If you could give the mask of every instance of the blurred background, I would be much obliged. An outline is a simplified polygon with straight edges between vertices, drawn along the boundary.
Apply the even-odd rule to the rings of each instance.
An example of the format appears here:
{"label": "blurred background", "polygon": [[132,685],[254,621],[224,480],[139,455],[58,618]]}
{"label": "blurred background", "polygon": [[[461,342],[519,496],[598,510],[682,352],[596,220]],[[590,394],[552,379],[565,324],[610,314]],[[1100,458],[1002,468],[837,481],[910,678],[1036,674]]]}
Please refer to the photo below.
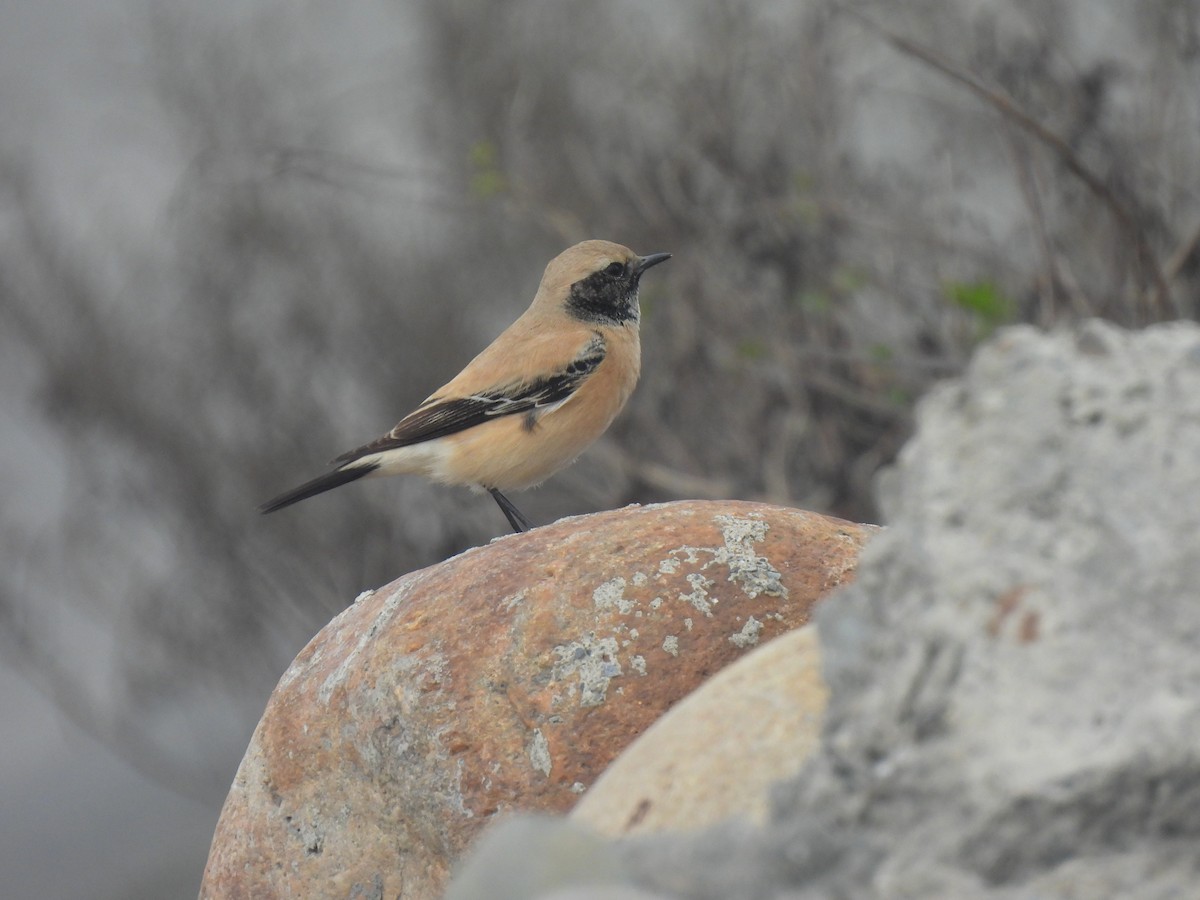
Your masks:
{"label": "blurred background", "polygon": [[297,650],[358,594],[507,531],[491,499],[406,478],[356,484],[263,519],[255,504],[324,470],[325,460],[379,434],[457,370],[528,305],[547,260],[570,243],[596,236],[675,256],[643,287],[644,378],[623,417],[577,465],[517,502],[535,522],[627,504],[680,498],[752,498],[878,522],[870,482],[906,439],[916,401],[934,381],[958,373],[978,341],[1011,322],[1045,326],[1096,314],[1129,326],[1196,314],[1200,304],[1200,7],[1192,0],[918,0],[908,3],[513,0],[328,0],[189,3],[178,0],[11,0],[0,6],[0,385],[0,879],[5,897],[194,898],[220,805],[270,690]]}

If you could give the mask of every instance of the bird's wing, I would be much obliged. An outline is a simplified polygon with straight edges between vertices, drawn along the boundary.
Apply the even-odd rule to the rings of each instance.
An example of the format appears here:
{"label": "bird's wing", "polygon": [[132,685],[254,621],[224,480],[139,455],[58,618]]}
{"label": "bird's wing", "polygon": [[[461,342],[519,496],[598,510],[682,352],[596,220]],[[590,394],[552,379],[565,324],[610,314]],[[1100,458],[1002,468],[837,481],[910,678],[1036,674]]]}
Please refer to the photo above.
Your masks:
{"label": "bird's wing", "polygon": [[602,336],[596,332],[563,367],[534,376],[502,384],[464,396],[446,396],[435,394],[402,420],[386,435],[370,443],[337,457],[332,464],[344,465],[366,456],[447,436],[504,416],[519,414],[542,414],[552,411],[568,401],[595,371],[606,356],[606,345]]}

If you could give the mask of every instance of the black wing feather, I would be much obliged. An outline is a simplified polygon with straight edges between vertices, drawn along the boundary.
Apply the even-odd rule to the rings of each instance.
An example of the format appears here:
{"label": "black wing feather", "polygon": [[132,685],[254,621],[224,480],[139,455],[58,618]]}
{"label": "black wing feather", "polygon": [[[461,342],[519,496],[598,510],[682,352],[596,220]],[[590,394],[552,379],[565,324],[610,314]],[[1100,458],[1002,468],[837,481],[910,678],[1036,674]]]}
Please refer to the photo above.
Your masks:
{"label": "black wing feather", "polygon": [[602,337],[598,333],[571,363],[559,372],[537,379],[505,385],[484,393],[466,397],[446,398],[433,397],[403,420],[385,436],[336,458],[332,463],[343,465],[370,454],[396,449],[453,434],[502,416],[535,412],[539,409],[565,401],[584,383],[605,358],[606,348]]}

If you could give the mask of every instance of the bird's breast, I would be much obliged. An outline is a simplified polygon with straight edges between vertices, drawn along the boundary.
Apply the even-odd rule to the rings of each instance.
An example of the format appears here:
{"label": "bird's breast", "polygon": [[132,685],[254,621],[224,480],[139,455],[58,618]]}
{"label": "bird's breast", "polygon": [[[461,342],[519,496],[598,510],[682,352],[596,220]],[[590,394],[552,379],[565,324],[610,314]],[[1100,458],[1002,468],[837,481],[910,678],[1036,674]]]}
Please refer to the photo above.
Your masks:
{"label": "bird's breast", "polygon": [[570,397],[555,407],[525,415],[509,415],[454,436],[439,480],[460,484],[474,484],[502,490],[518,490],[538,484],[573,461],[608,428],[631,395],[640,374],[640,349],[636,329],[619,328],[605,335],[606,355],[595,371]]}

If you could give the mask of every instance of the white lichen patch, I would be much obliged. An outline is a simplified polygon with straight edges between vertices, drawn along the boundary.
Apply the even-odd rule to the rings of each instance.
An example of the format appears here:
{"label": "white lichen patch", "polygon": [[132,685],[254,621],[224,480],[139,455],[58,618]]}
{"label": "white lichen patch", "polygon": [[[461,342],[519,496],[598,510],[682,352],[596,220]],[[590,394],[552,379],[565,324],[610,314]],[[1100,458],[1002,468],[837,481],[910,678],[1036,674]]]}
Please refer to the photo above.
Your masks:
{"label": "white lichen patch", "polygon": [[375,593],[374,588],[365,590],[355,597],[353,603],[357,604],[358,603],[370,597]]}
{"label": "white lichen patch", "polygon": [[673,635],[669,635],[664,638],[662,645],[662,649],[674,657],[677,657],[679,652],[679,641],[677,636]]}
{"label": "white lichen patch", "polygon": [[[334,691],[345,684],[351,673],[357,670],[359,654],[375,639],[376,634],[388,627],[409,595],[419,588],[427,576],[418,575],[405,578],[382,602],[369,626],[363,629],[353,647],[343,655],[341,662],[328,674],[317,691],[320,703],[328,703]],[[281,680],[282,685],[297,676],[302,669],[293,665]],[[330,628],[336,628],[340,618],[349,614],[353,607],[349,607],[330,623]]]}
{"label": "white lichen patch", "polygon": [[[556,681],[561,681],[577,675],[580,706],[597,706],[604,702],[609,684],[612,679],[622,674],[622,669],[618,660],[618,643],[614,637],[597,638],[594,632],[589,632],[582,639],[556,646],[553,651],[556,658],[551,677]],[[574,693],[576,688],[573,684],[569,692]]]}
{"label": "white lichen patch", "polygon": [[713,562],[728,564],[730,572],[729,580],[738,583],[747,596],[753,598],[761,594],[786,597],[787,591],[781,580],[781,576],[766,557],[758,555],[755,551],[754,543],[765,541],[769,525],[756,513],[748,517],[718,515],[713,519],[721,529],[724,546],[723,551],[717,551]]}
{"label": "white lichen patch", "polygon": [[[746,596],[753,598],[763,595],[786,597],[787,593],[779,572],[766,557],[756,553],[755,544],[765,540],[770,526],[758,513],[745,516],[717,515],[713,520],[720,530],[722,538],[722,546],[704,548],[685,545],[670,551],[670,558],[659,562],[659,572],[665,574],[677,574],[682,564],[699,565],[699,572],[706,572],[714,566],[725,567],[728,571],[728,581],[737,584]],[[690,603],[706,615],[711,615],[711,605],[716,599],[709,599],[707,589],[701,595],[696,592],[696,572],[687,576],[693,592],[680,595],[680,599]],[[713,580],[706,580],[707,587],[714,584]]]}
{"label": "white lichen patch", "polygon": [[639,571],[634,573],[631,579],[631,583],[636,587],[644,586],[649,580],[648,576],[644,573]]}
{"label": "white lichen patch", "polygon": [[624,593],[627,582],[623,577],[618,576],[602,584],[593,591],[593,602],[597,609],[604,610],[615,608],[622,614],[629,614],[636,605],[636,601],[625,597]]}
{"label": "white lichen patch", "polygon": [[715,601],[709,599],[708,588],[714,585],[714,581],[699,573],[690,573],[685,577],[692,589],[690,593],[680,593],[679,599],[690,604],[699,612],[708,617],[712,617],[712,606]]}
{"label": "white lichen patch", "polygon": [[646,661],[644,657],[640,655],[633,655],[630,660],[630,666],[638,675],[645,676],[647,673]]}
{"label": "white lichen patch", "polygon": [[407,716],[420,707],[436,703],[446,710],[452,710],[455,705],[453,698],[442,690],[452,682],[449,659],[444,651],[442,640],[433,641],[414,653],[394,655],[389,663],[394,673],[389,679],[394,686],[391,692],[392,701],[403,716]]}
{"label": "white lichen patch", "polygon": [[740,631],[734,634],[729,637],[730,642],[742,649],[758,644],[758,637],[763,628],[763,624],[752,616],[750,616]]}
{"label": "white lichen patch", "polygon": [[516,593],[500,599],[499,606],[503,612],[511,612],[514,608],[525,600],[528,592],[528,588],[523,588]]}
{"label": "white lichen patch", "polygon": [[[762,516],[753,512],[745,516],[714,516],[713,521],[721,532],[721,547],[675,547],[666,559],[660,560],[658,578],[668,575],[678,575],[685,564],[699,567],[685,576],[691,590],[677,594],[678,598],[705,616],[713,617],[713,607],[721,600],[711,592],[717,581],[703,574],[718,566],[729,571],[725,581],[735,583],[751,600],[762,594],[787,597],[787,590],[779,571],[767,558],[757,553],[755,545],[767,539],[769,525]],[[657,596],[648,605],[653,610],[658,610],[663,598]]]}
{"label": "white lichen patch", "polygon": [[530,762],[534,769],[541,772],[544,776],[549,777],[552,767],[552,761],[547,740],[540,729],[534,729],[527,747],[527,752]]}
{"label": "white lichen patch", "polygon": [[[476,815],[475,811],[467,806],[463,784],[465,768],[465,761],[461,755],[456,760],[455,773],[452,786],[446,795],[454,812],[466,818],[472,818]],[[350,817],[347,809],[343,821],[347,821]],[[491,779],[485,779],[486,787],[490,787]]]}
{"label": "white lichen patch", "polygon": [[693,621],[690,617],[686,617],[684,620],[685,629],[688,631],[691,631],[693,627]]}

